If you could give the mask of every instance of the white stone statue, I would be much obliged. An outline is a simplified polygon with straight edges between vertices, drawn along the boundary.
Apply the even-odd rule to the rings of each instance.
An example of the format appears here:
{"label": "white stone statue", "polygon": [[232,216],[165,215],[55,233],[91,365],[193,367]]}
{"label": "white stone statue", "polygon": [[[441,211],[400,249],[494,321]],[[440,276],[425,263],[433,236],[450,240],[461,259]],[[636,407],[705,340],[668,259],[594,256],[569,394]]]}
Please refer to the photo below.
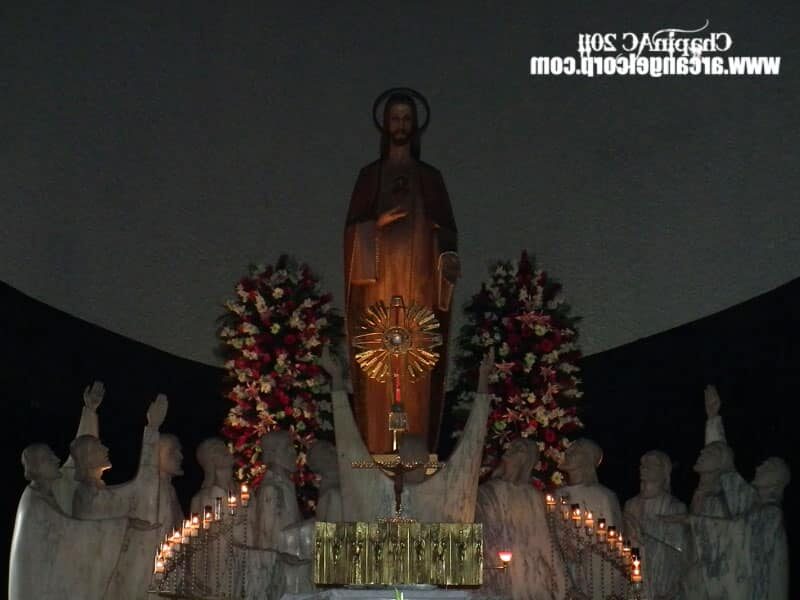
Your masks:
{"label": "white stone statue", "polygon": [[339,522],[343,520],[342,496],[339,481],[339,473],[336,449],[334,445],[324,440],[316,440],[307,453],[307,463],[311,471],[320,476],[319,493],[316,510],[316,520],[328,522]]}
{"label": "white stone statue", "polygon": [[283,529],[280,551],[278,556],[285,578],[285,584],[284,593],[289,594],[306,593],[313,592],[316,588],[313,583],[313,559],[314,553],[315,519],[306,519]]}
{"label": "white stone statue", "polygon": [[[105,395],[105,387],[101,381],[94,381],[91,385],[86,387],[83,394],[84,404],[77,432],[75,438],[85,435],[92,435],[99,438],[99,428],[97,410]],[[75,468],[73,458],[69,455],[61,468],[61,477],[54,482],[52,490],[59,505],[65,514],[72,515],[72,505],[77,483],[75,479]]]}
{"label": "white stone statue", "polygon": [[[287,588],[287,572],[284,567],[285,563],[279,560],[278,554],[284,547],[283,530],[301,521],[301,516],[291,475],[296,468],[296,454],[291,435],[288,431],[271,431],[260,439],[261,459],[266,465],[267,470],[248,510],[248,519],[250,523],[245,555],[246,583],[245,597],[254,600],[278,600]],[[237,595],[243,595],[241,589]]]}
{"label": "white stone statue", "polygon": [[158,444],[159,488],[157,521],[160,525],[159,533],[162,539],[173,531],[181,527],[184,515],[175,489],[172,483],[174,477],[184,475],[182,466],[183,456],[180,442],[174,434],[160,434]]}
{"label": "white stone statue", "polygon": [[595,519],[605,518],[608,526],[615,526],[619,531],[623,531],[623,524],[622,513],[618,498],[613,491],[599,483],[596,470],[602,461],[603,454],[601,448],[593,441],[586,438],[581,438],[572,442],[565,452],[564,457],[558,468],[567,474],[568,484],[556,490],[558,495],[567,496],[570,504],[579,504],[584,511],[591,511]]}
{"label": "white stone statue", "polygon": [[111,468],[107,448],[94,435],[81,435],[71,443],[70,452],[75,464],[75,478],[78,483],[73,502],[73,513],[77,518],[92,519],[119,517],[133,517],[151,523],[158,523],[158,494],[159,484],[158,451],[159,429],[166,415],[168,403],[165,395],[160,394],[147,410],[148,423],[144,431],[138,471],[134,479],[123,484],[108,487],[102,479],[103,473]]}
{"label": "white stone statue", "polygon": [[643,454],[640,463],[640,493],[626,502],[623,511],[623,528],[631,547],[639,548],[642,564],[645,595],[649,600],[675,600],[681,598],[683,577],[686,565],[685,554],[687,543],[687,533],[685,524],[668,522],[661,517],[676,515],[686,515],[687,506],[671,494],[671,482],[672,462],[666,454],[656,449]]}
{"label": "white stone statue", "polygon": [[707,418],[705,430],[705,444],[694,466],[694,470],[699,474],[698,484],[691,501],[690,512],[694,514],[723,518],[730,517],[732,513],[731,508],[727,506],[721,487],[721,477],[723,473],[735,471],[733,450],[727,445],[721,419],[719,415],[720,400],[716,389],[712,386],[706,386],[704,401]]}
{"label": "white stone statue", "polygon": [[165,418],[168,405],[166,396],[160,393],[147,410],[147,424],[145,428],[137,473],[133,480],[119,485],[107,486],[102,479],[103,473],[111,468],[107,449],[98,438],[91,435],[82,435],[75,439],[70,446],[70,452],[75,464],[75,478],[78,483],[73,502],[74,517],[92,520],[128,517],[145,524],[141,528],[127,528],[118,565],[109,585],[108,597],[120,600],[146,600],[153,572],[153,564],[155,553],[161,540],[159,519],[159,429]]}
{"label": "white stone statue", "polygon": [[192,513],[202,513],[205,506],[215,506],[216,498],[222,498],[223,506],[227,506],[228,494],[235,491],[233,480],[234,460],[225,442],[221,438],[213,437],[205,440],[198,445],[196,452],[196,458],[204,473],[204,479],[201,487],[191,500],[190,509]]}
{"label": "white stone statue", "polygon": [[486,569],[481,593],[492,597],[499,596],[519,600],[555,600],[565,597],[565,570],[548,529],[544,496],[531,483],[531,473],[540,458],[536,441],[522,438],[514,441],[507,448],[500,464],[489,480],[479,486],[476,519],[483,524],[484,548],[484,563],[487,567],[498,564],[498,552],[505,550],[513,553],[512,561],[506,570]]}
{"label": "white stone statue", "polygon": [[79,598],[83,600],[99,600],[110,597],[106,595],[112,575],[118,562],[129,521],[125,518],[85,521],[72,518],[61,509],[54,495],[54,485],[61,477],[58,459],[46,444],[34,444],[27,447],[21,455],[26,477],[30,484],[23,493],[18,506],[10,553],[8,599],[13,600],[58,600],[66,598]]}
{"label": "white stone statue", "polygon": [[[493,350],[483,359],[477,394],[470,416],[457,446],[447,461],[447,467],[419,483],[405,485],[401,498],[405,515],[422,522],[474,523],[478,483],[490,401],[488,393],[488,374],[494,366]],[[395,500],[392,480],[377,469],[352,469],[351,463],[372,460],[354,420],[344,382],[340,363],[326,347],[323,351],[321,364],[332,377],[332,399],[342,495],[345,500],[343,507],[344,520],[373,522],[395,514]]]}
{"label": "white stone statue", "polygon": [[700,510],[693,509],[687,520],[690,528],[695,567],[686,590],[686,597],[691,600],[713,600],[720,597],[729,600],[788,599],[788,548],[781,504],[784,489],[790,479],[789,467],[781,458],[771,457],[758,467],[752,484],[748,484],[734,469],[732,452],[724,441],[725,437],[719,410],[720,403],[717,391],[709,385],[705,395],[707,414],[706,440],[710,442],[703,450],[695,468],[702,476],[717,467],[712,483],[705,483],[708,490],[697,504]]}
{"label": "white stone statue", "polygon": [[[615,526],[619,532],[623,531],[622,512],[616,495],[613,491],[599,483],[596,470],[602,460],[603,454],[601,449],[594,441],[584,438],[580,438],[571,443],[564,453],[564,457],[558,467],[567,474],[568,484],[556,490],[555,495],[568,497],[568,504],[578,504],[584,512],[591,511],[595,520],[605,518],[608,527]],[[558,541],[566,548],[564,557],[569,578],[569,592],[597,600],[604,598],[604,585],[611,589],[619,586],[618,575],[609,562],[596,556],[590,561],[588,552],[583,555],[577,554],[573,544],[568,537]]]}

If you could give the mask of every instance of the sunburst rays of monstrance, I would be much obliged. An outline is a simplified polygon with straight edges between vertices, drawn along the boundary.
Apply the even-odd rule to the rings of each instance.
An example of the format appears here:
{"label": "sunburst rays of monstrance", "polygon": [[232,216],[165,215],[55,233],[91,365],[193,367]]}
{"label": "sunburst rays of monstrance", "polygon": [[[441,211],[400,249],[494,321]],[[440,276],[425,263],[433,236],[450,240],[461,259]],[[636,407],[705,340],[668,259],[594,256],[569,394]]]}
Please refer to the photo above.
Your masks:
{"label": "sunburst rays of monstrance", "polygon": [[368,377],[382,383],[391,381],[392,409],[389,415],[389,428],[393,434],[393,450],[397,449],[396,433],[406,430],[407,419],[402,405],[401,380],[405,378],[412,384],[434,368],[441,355],[433,350],[442,344],[442,335],[438,332],[440,324],[430,307],[413,304],[406,309],[402,296],[393,296],[388,307],[381,301],[367,308],[362,315],[358,328],[359,334],[354,336],[352,343],[358,351],[354,359]]}

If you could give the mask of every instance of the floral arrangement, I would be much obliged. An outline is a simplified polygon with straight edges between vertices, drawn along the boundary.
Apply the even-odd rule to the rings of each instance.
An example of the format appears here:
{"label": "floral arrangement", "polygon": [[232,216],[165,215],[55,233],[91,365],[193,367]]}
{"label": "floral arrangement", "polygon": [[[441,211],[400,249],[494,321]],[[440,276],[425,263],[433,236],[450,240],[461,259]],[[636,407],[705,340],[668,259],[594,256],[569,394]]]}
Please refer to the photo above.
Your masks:
{"label": "floral arrangement", "polygon": [[533,474],[533,484],[542,490],[563,484],[563,474],[556,468],[569,442],[568,435],[584,427],[576,413],[576,405],[581,395],[577,362],[581,355],[577,343],[576,317],[569,316],[570,309],[560,296],[561,285],[541,270],[536,270],[524,251],[518,261],[497,261],[490,268],[491,276],[464,307],[465,322],[458,337],[455,360],[457,374],[452,411],[456,424],[455,436],[459,435],[470,409],[477,384],[479,365],[484,354],[494,347],[496,368],[488,380],[492,406],[489,418],[482,473],[486,474],[497,465],[507,444],[518,437],[535,438],[540,452],[540,460]]}
{"label": "floral arrangement", "polygon": [[332,307],[330,294],[321,292],[319,282],[306,264],[299,265],[287,256],[281,256],[275,265],[251,267],[250,275],[241,279],[236,287],[236,298],[226,302],[219,335],[226,360],[226,398],[233,403],[221,429],[235,457],[237,479],[257,488],[267,469],[260,459],[259,439],[268,432],[279,429],[291,431],[298,454],[298,468],[295,477],[299,497],[306,512],[313,511],[316,494],[316,478],[305,465],[305,452],[314,437],[330,437],[332,433],[332,410],[328,390],[329,376],[318,364],[323,346],[333,340],[334,346],[343,333],[343,319]]}

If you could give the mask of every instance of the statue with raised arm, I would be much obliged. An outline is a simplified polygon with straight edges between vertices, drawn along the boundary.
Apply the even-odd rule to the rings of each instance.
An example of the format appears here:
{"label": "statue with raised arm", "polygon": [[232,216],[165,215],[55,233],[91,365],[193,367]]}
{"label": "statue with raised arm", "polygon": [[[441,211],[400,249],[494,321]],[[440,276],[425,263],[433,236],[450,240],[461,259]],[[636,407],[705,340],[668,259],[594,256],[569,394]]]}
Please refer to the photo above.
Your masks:
{"label": "statue with raised arm", "polygon": [[78,484],[73,503],[74,516],[81,519],[93,520],[123,517],[128,517],[143,525],[127,530],[119,563],[121,567],[116,570],[109,585],[108,596],[121,600],[144,600],[148,598],[148,588],[152,577],[154,556],[160,540],[159,509],[159,491],[161,480],[159,468],[159,430],[165,418],[168,405],[166,396],[160,393],[148,408],[137,475],[130,481],[119,485],[107,486],[102,478],[104,472],[111,468],[107,449],[96,436],[82,435],[75,439],[70,446],[70,452],[75,463],[75,476]]}
{"label": "statue with raised arm", "polygon": [[[494,365],[494,353],[491,349],[481,363],[478,389],[471,413],[458,444],[442,470],[420,482],[405,484],[401,498],[404,515],[422,522],[474,523],[480,468],[490,403],[488,391],[488,376]],[[321,364],[332,377],[332,395],[336,440],[342,495],[345,500],[343,507],[343,520],[372,522],[395,515],[395,493],[393,481],[378,469],[352,469],[352,463],[370,460],[370,455],[357,427],[349,403],[340,364],[327,347],[323,351]]]}
{"label": "statue with raised arm", "polygon": [[[707,414],[706,440],[708,444],[703,450],[695,468],[702,475],[699,489],[704,487],[714,491],[704,493],[696,511],[694,498],[692,514],[688,517],[695,560],[695,576],[689,579],[686,596],[690,599],[723,598],[750,600],[774,599],[785,600],[788,596],[788,547],[781,503],[784,489],[791,479],[788,465],[779,457],[770,457],[757,468],[753,482],[748,484],[733,467],[733,453],[724,441],[725,437],[719,410],[720,404],[719,394],[713,386],[708,386],[704,395]],[[711,483],[702,483],[710,471],[714,474]],[[701,591],[692,583],[698,580],[702,582]]]}
{"label": "statue with raised arm", "polygon": [[84,521],[73,518],[62,510],[55,498],[54,484],[60,480],[59,460],[46,444],[31,444],[23,450],[22,457],[25,477],[30,483],[24,491],[18,505],[10,551],[8,595],[9,600],[77,598],[84,600],[101,600],[108,597],[106,593],[121,552],[129,520],[125,518]]}
{"label": "statue with raised arm", "polygon": [[[445,344],[437,349],[440,356],[432,372],[413,384],[405,375],[399,383],[408,420],[408,433],[424,436],[430,450],[436,448],[444,400],[448,334],[453,290],[460,271],[457,249],[457,231],[446,187],[440,171],[420,160],[420,137],[430,120],[428,103],[418,92],[405,88],[394,88],[379,96],[373,108],[374,123],[381,133],[381,155],[378,160],[364,167],[357,178],[347,213],[344,244],[346,321],[350,341],[358,334],[359,323],[366,310],[378,302],[388,305],[394,297],[402,297],[405,306],[419,305],[432,310],[440,325],[440,332]],[[387,424],[392,398],[386,384],[370,379],[355,363],[355,350],[351,347],[350,357],[356,419],[369,451],[374,454],[386,451],[392,446]],[[418,113],[424,107],[424,122],[420,123]]]}
{"label": "statue with raised arm", "polygon": [[666,521],[661,517],[687,514],[687,506],[671,494],[671,483],[672,463],[668,455],[658,450],[653,450],[642,455],[640,463],[640,492],[625,503],[623,514],[624,531],[631,546],[640,548],[645,596],[653,600],[675,600],[681,598],[683,577],[685,569],[685,553],[687,541],[686,525]]}
{"label": "statue with raised arm", "polygon": [[107,447],[96,437],[88,434],[77,437],[70,446],[70,453],[75,463],[75,478],[78,483],[73,503],[73,511],[76,518],[93,519],[128,516],[152,523],[158,523],[158,499],[159,479],[158,456],[159,429],[165,418],[168,404],[166,396],[160,393],[147,410],[147,425],[144,430],[138,470],[134,479],[124,484],[107,487],[102,478],[103,473],[111,468]]}
{"label": "statue with raised arm", "polygon": [[[85,435],[92,435],[99,438],[99,428],[97,410],[102,402],[105,395],[105,387],[102,381],[95,381],[90,385],[86,387],[83,394],[83,406],[80,420],[75,438]],[[73,457],[69,455],[61,468],[61,477],[53,483],[53,492],[56,499],[63,512],[69,515],[73,513],[72,506],[74,495],[78,485],[75,479],[75,467]]]}
{"label": "statue with raised arm", "polygon": [[565,597],[565,570],[559,554],[555,551],[546,519],[545,502],[542,493],[531,484],[531,474],[539,459],[539,453],[535,440],[527,438],[518,438],[508,446],[499,465],[490,479],[479,486],[476,521],[483,523],[484,547],[484,564],[490,565],[496,562],[499,551],[513,549],[513,560],[504,571],[485,569],[482,591],[493,597],[505,597],[514,600],[556,600]]}

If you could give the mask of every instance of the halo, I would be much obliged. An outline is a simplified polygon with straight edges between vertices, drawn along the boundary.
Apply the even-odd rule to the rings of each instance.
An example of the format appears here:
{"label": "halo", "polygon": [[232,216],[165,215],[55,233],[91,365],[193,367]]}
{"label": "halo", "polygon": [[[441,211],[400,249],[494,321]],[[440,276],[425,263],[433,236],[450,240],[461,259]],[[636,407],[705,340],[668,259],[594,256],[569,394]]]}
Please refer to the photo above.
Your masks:
{"label": "halo", "polygon": [[379,131],[382,131],[381,119],[379,119],[377,110],[388,97],[395,93],[403,93],[409,95],[413,99],[419,102],[425,110],[425,120],[418,126],[418,130],[421,134],[427,127],[430,120],[430,107],[425,97],[414,89],[405,87],[396,87],[388,89],[380,94],[376,99],[373,105],[372,112],[373,120],[374,124]]}

